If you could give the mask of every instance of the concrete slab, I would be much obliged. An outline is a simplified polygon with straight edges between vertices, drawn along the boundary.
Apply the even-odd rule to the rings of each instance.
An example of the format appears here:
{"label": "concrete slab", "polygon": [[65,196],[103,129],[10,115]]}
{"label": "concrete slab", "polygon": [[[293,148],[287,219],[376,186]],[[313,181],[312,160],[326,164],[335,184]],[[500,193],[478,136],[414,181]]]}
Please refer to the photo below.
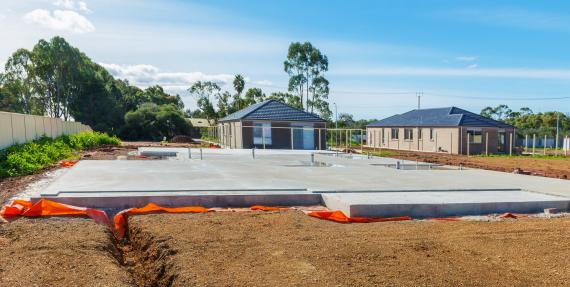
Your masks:
{"label": "concrete slab", "polygon": [[414,218],[441,217],[467,215],[475,215],[510,212],[519,213],[536,213],[541,212],[546,208],[559,208],[565,210],[570,209],[570,199],[557,196],[514,190],[487,190],[481,191],[399,192],[382,192],[371,194],[367,193],[337,194],[322,194],[323,200],[328,208],[342,211],[349,216],[358,217],[384,217],[409,216]]}
{"label": "concrete slab", "polygon": [[[276,205],[313,205],[321,201],[335,209],[340,209],[352,215],[373,215],[400,214],[405,211],[416,216],[442,216],[496,212],[524,212],[549,208],[568,209],[567,201],[570,196],[570,181],[473,169],[465,170],[450,169],[398,170],[387,166],[399,163],[414,166],[415,162],[376,157],[371,159],[362,156],[338,155],[334,152],[286,150],[246,150],[202,149],[202,159],[138,161],[81,161],[63,174],[42,192],[31,197],[35,199],[48,198],[71,204],[94,207],[127,207],[144,205],[149,202],[161,203],[170,206],[197,204],[208,206],[247,206],[255,204]],[[154,148],[149,151],[179,152],[166,148]],[[191,154],[199,153],[199,149],[192,149]],[[563,198],[538,193],[557,195]]]}

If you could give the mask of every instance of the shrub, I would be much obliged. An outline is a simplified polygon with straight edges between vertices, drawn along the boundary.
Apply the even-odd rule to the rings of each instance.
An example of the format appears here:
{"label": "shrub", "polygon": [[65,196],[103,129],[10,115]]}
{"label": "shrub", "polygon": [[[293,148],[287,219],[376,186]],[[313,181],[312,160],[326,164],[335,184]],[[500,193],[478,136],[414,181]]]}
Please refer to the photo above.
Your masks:
{"label": "shrub", "polygon": [[55,139],[44,137],[28,143],[15,145],[0,151],[0,178],[27,175],[32,174],[46,167],[54,164],[61,160],[72,158],[78,151],[105,145],[119,145],[120,141],[118,138],[109,136],[106,134],[95,132],[85,132],[77,134],[61,136]]}

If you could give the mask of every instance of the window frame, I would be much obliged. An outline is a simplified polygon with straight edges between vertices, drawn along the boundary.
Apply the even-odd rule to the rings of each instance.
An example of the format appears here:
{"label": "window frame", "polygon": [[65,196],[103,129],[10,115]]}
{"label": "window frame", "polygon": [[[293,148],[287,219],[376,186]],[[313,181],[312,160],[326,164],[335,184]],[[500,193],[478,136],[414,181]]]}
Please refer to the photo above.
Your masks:
{"label": "window frame", "polygon": [[413,132],[413,128],[404,128],[404,141],[413,141],[414,139]]}
{"label": "window frame", "polygon": [[[482,144],[483,135],[481,130],[468,129],[467,131],[466,129],[466,135],[469,135],[469,139],[468,143],[471,144]],[[474,140],[478,137],[478,141]]]}
{"label": "window frame", "polygon": [[[252,124],[253,128],[253,144],[256,145],[272,145],[272,133],[271,122],[255,122]],[[255,132],[258,131],[259,135]]]}
{"label": "window frame", "polygon": [[399,140],[399,128],[391,128],[390,135],[390,139],[393,140]]}

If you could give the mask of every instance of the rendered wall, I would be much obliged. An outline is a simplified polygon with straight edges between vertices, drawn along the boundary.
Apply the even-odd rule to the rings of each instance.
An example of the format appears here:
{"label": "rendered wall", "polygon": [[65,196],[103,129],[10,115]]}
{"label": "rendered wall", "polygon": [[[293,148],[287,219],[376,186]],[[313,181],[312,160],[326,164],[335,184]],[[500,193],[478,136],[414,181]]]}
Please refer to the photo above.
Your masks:
{"label": "rendered wall", "polygon": [[[430,128],[422,128],[422,138],[418,140],[418,128],[412,128],[413,134],[413,140],[405,140],[404,133],[405,128],[398,127],[399,133],[398,139],[391,139],[391,128],[367,128],[367,142],[370,147],[415,151],[434,152],[438,152],[454,154],[459,154],[459,129],[454,127],[446,128],[445,127],[433,128],[433,137],[430,139]],[[382,132],[385,135],[382,137]]]}
{"label": "rendered wall", "polygon": [[3,149],[12,145],[25,143],[39,138],[44,135],[53,138],[63,134],[73,134],[85,131],[91,131],[91,128],[79,122],[66,122],[60,119],[38,116],[4,112],[0,112],[0,149]]}

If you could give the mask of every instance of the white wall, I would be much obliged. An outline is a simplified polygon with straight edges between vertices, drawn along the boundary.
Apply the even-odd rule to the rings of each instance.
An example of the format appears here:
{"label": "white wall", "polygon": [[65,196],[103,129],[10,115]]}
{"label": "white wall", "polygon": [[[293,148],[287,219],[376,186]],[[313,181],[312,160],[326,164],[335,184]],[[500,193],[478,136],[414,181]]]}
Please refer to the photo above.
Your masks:
{"label": "white wall", "polygon": [[39,138],[44,135],[54,138],[64,134],[68,135],[85,131],[91,131],[90,127],[79,122],[66,122],[60,119],[39,116],[19,114],[15,113],[0,112],[0,150],[14,144],[19,144],[28,142]]}

